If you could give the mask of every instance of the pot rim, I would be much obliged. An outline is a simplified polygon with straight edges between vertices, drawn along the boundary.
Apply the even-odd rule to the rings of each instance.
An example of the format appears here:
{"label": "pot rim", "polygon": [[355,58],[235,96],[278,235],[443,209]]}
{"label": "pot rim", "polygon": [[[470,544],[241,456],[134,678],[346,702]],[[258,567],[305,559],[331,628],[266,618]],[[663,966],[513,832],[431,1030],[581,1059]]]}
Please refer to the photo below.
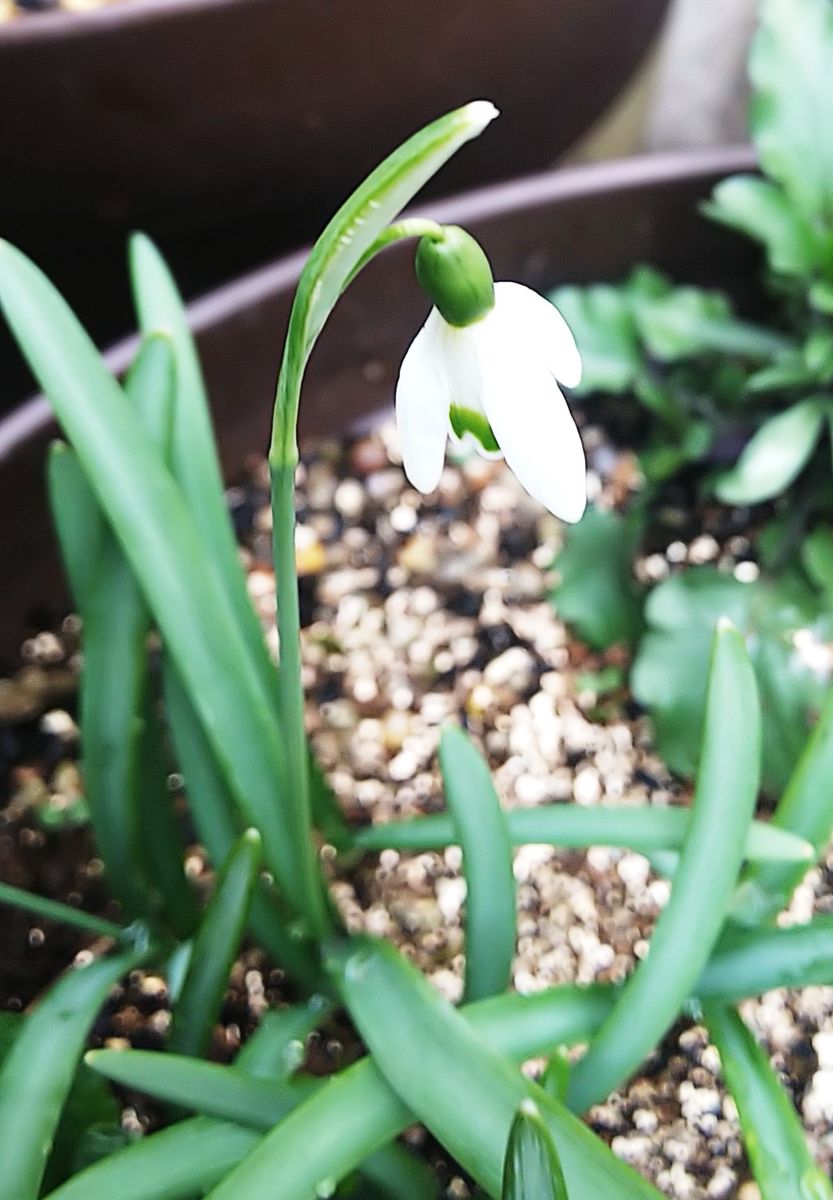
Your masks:
{"label": "pot rim", "polygon": [[175,18],[192,10],[238,9],[246,5],[262,7],[282,0],[116,0],[86,11],[59,10],[45,13],[27,14],[0,24],[0,55],[5,44],[20,45],[51,41],[57,38],[70,39],[107,34],[114,30]]}
{"label": "pot rim", "polygon": [[[732,145],[648,154],[548,170],[509,181],[467,190],[450,197],[408,210],[408,215],[429,217],[443,223],[468,225],[478,221],[546,206],[556,201],[609,191],[621,191],[757,169],[755,150],[746,144]],[[225,321],[228,317],[296,284],[311,250],[307,246],[222,284],[186,304],[190,328],[196,335]],[[14,455],[29,438],[43,433],[54,420],[49,401],[41,394],[24,401],[0,421],[0,463]],[[103,350],[104,361],[115,375],[123,374],[137,352],[139,336],[131,333]],[[240,0],[135,0],[141,4],[165,6],[206,3],[236,3]]]}

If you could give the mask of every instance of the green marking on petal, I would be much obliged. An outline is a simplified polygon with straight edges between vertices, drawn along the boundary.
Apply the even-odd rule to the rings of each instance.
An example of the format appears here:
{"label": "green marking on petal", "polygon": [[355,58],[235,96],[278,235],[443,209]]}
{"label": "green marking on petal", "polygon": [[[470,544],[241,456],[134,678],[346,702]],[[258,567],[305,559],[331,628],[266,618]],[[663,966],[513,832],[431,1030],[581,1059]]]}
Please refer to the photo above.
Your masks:
{"label": "green marking on petal", "polygon": [[500,448],[492,429],[485,415],[469,408],[452,404],[450,408],[450,420],[453,431],[458,438],[462,439],[466,433],[471,434],[477,441],[486,453],[500,453]]}

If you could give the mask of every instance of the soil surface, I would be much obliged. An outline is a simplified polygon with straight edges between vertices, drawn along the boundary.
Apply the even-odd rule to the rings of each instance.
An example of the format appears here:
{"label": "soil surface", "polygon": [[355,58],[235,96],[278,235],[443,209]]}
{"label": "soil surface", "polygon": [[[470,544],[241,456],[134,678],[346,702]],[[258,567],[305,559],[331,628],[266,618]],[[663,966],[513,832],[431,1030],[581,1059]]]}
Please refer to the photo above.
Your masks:
{"label": "soil surface", "polygon": [[[599,697],[588,680],[603,668],[627,666],[622,654],[594,655],[569,635],[549,598],[561,527],[527,497],[504,465],[475,458],[449,462],[437,493],[422,498],[404,481],[393,431],[387,428],[347,445],[320,444],[299,471],[298,559],[309,730],[321,762],[350,821],[378,824],[444,807],[435,757],[441,724],[450,718],[460,720],[486,750],[502,800],[509,808],[558,801],[661,806],[688,802],[690,793],[651,752],[650,728],[623,688]],[[1,878],[113,918],[116,914],[82,819],[73,690],[78,667],[77,625],[71,618],[59,636],[43,635],[24,646],[27,665],[19,677],[0,685],[0,765],[8,801],[0,822]],[[523,992],[562,982],[622,979],[642,955],[670,887],[641,855],[602,847],[570,853],[538,846],[516,851],[520,930],[513,982]],[[702,1027],[680,1021],[629,1086],[592,1110],[588,1121],[621,1155],[677,1200],[755,1200],[732,1103],[722,1087],[718,1057]],[[333,892],[348,928],[382,934],[402,946],[449,999],[461,997],[465,892],[459,849],[413,856],[385,850],[348,871],[325,845]],[[833,987],[770,993],[741,1009],[790,1089],[820,1163],[833,1164]],[[83,934],[4,909],[0,945],[4,969],[0,1007],[20,1009],[91,940]],[[266,464],[255,459],[228,498],[246,561],[250,590],[276,651]],[[292,998],[282,977],[252,948],[238,962],[215,1039],[215,1057],[230,1058],[266,1006]],[[168,1023],[164,980],[135,972],[94,1031],[96,1044],[160,1046]],[[730,571],[743,556],[736,535],[707,514],[697,529],[675,529],[636,569],[654,579],[686,561],[716,561]],[[591,494],[601,504],[620,504],[639,482],[630,456],[613,452],[596,429],[586,428]],[[808,873],[785,922],[833,910],[833,847],[823,864]],[[356,1055],[350,1032],[333,1024],[310,1041],[310,1066],[329,1071]],[[157,1118],[140,1097],[126,1097],[125,1123],[147,1129]],[[445,1162],[441,1176],[448,1196],[468,1195],[467,1181]],[[188,859],[194,878],[211,880],[197,846]]]}

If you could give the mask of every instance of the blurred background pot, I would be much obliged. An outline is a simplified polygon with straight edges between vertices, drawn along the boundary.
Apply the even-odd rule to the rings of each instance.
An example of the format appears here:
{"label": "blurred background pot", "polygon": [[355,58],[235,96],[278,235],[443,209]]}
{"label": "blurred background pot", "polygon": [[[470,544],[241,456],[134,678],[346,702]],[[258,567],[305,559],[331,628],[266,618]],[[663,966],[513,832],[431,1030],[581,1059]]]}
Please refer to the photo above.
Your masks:
{"label": "blurred background pot", "polygon": [[[746,312],[760,308],[756,254],[742,238],[702,218],[697,209],[718,177],[754,166],[750,150],[741,147],[644,157],[544,173],[506,184],[474,190],[428,208],[438,220],[465,225],[485,246],[499,278],[511,278],[542,290],[564,283],[618,279],[638,261],[649,261],[687,282],[727,288]],[[381,256],[357,280],[338,306],[313,355],[301,410],[304,435],[342,436],[390,404],[402,354],[425,315],[426,305],[413,277],[412,248],[398,247]],[[189,306],[211,396],[227,478],[232,480],[246,456],[266,449],[277,365],[295,285],[306,256],[304,251],[278,261],[211,292]],[[4,565],[4,600],[0,614],[0,667],[15,665],[22,637],[61,618],[67,603],[46,506],[43,463],[45,448],[56,431],[45,400],[34,399],[0,422],[0,560]],[[135,342],[127,339],[110,349],[107,360],[115,371],[124,370],[135,351]]]}
{"label": "blurred background pot", "polygon": [[[375,0],[121,0],[88,12],[37,13],[0,23],[0,138],[3,148],[0,233],[35,257],[66,292],[101,344],[130,327],[123,267],[123,240],[128,229],[140,226],[160,240],[187,295],[193,295],[312,238],[340,202],[385,153],[426,122],[471,98],[491,98],[503,112],[487,136],[455,158],[433,184],[445,193],[547,167],[589,127],[621,89],[656,32],[668,0],[546,0],[422,0],[407,5]],[[1,404],[21,398],[31,386],[0,338]]]}

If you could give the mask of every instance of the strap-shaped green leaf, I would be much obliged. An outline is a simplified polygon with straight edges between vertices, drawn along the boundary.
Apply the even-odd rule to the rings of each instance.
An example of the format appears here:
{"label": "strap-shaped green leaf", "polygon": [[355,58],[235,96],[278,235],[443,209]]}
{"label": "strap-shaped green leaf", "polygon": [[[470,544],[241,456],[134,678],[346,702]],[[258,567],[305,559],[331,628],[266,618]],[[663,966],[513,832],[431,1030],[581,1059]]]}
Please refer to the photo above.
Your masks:
{"label": "strap-shaped green leaf", "polygon": [[465,999],[473,1002],[504,990],[509,986],[516,939],[516,900],[512,861],[512,846],[505,817],[486,762],[462,730],[451,727],[442,731],[439,758],[446,796],[456,834],[463,851],[463,869],[467,887],[466,910],[466,944]]}
{"label": "strap-shaped green leaf", "polygon": [[[102,511],[75,452],[59,442],[51,446],[48,474],[52,507],[69,579],[83,623],[84,670],[81,691],[81,722],[86,792],[99,849],[112,887],[129,915],[153,916],[160,902],[170,925],[185,937],[191,930],[197,915],[193,895],[183,873],[184,846],[166,786],[167,773],[150,688],[146,645],[151,619],[135,576]],[[172,419],[174,368],[169,338],[154,333],[145,339],[127,378],[127,396],[160,454],[167,454]]]}
{"label": "strap-shaped green leaf", "polygon": [[503,1173],[502,1200],[569,1200],[558,1154],[551,1135],[536,1105],[529,1099],[521,1103],[510,1128]]}
{"label": "strap-shaped green leaf", "polygon": [[197,932],[182,990],[174,1011],[169,1044],[172,1050],[182,1054],[200,1056],[209,1046],[213,1027],[248,918],[251,900],[261,860],[261,839],[257,831],[250,829],[243,834],[231,851],[218,878],[215,889]]}
{"label": "strap-shaped green leaf", "polygon": [[[773,827],[784,829],[805,839],[813,846],[815,856],[821,855],[829,842],[833,831],[833,692],[832,688],[805,749],[791,776],[786,790],[772,818]],[[753,862],[745,869],[732,911],[733,918],[746,924],[757,924],[772,918],[787,905],[794,889],[801,881],[806,870],[806,863]]]}
{"label": "strap-shaped green leaf", "polygon": [[202,372],[183,301],[172,276],[158,249],[148,237],[138,233],[131,238],[129,255],[134,301],[143,333],[164,329],[170,336],[175,365],[175,399],[170,449],[170,466],[206,547],[218,569],[220,577],[264,686],[271,692],[275,687],[275,671],[269,657],[260,625],[248,595],[227,505]]}
{"label": "strap-shaped green leaf", "polygon": [[0,303],[42,387],[50,399],[134,571],[240,807],[263,836],[265,857],[288,898],[303,912],[307,906],[306,881],[299,876],[298,864],[307,852],[308,829],[296,826],[291,806],[281,792],[285,762],[272,719],[273,705],[251,660],[244,639],[214,563],[203,542],[179,490],[140,421],[69,308],[41,272],[20,253],[4,243],[0,247]]}
{"label": "strap-shaped green leaf", "polygon": [[[683,845],[691,817],[690,811],[683,808],[627,808],[601,805],[591,808],[575,804],[550,804],[528,809],[510,810],[505,814],[512,845],[539,844],[578,848],[595,845],[620,846],[648,855],[659,851],[680,849]],[[441,848],[455,843],[456,834],[451,816],[447,814],[432,815],[361,828],[353,833],[354,844],[366,850],[392,849],[419,852]],[[805,871],[815,856],[811,843],[790,830],[773,827],[769,822],[753,822],[749,828],[743,856],[750,861],[793,863]]]}
{"label": "strap-shaped green leaf", "polygon": [[255,1129],[266,1130],[280,1120],[321,1084],[316,1080],[308,1078],[291,1082],[255,1077],[234,1066],[223,1066],[179,1054],[134,1050],[105,1050],[88,1052],[85,1060],[90,1067],[110,1079],[130,1089],[145,1092],[162,1100],[222,1120],[232,1121]]}
{"label": "strap-shaped green leaf", "polygon": [[833,916],[818,916],[806,924],[780,928],[766,926],[742,931],[735,927],[729,927],[705,967],[693,990],[699,998],[733,1002],[748,996],[761,994],[775,987],[800,987],[833,984]]}
{"label": "strap-shaped green leaf", "polygon": [[100,960],[86,967],[71,971],[50,989],[28,1017],[0,1071],[0,1146],[2,1150],[2,1174],[0,1178],[0,1196],[5,1200],[36,1200],[41,1179],[61,1112],[73,1079],[89,1028],[111,988],[138,960],[138,954],[126,954]]}
{"label": "strap-shaped green leaf", "polygon": [[[475,1033],[471,1026],[396,949],[385,943],[365,940],[363,945],[350,944],[332,958],[347,1005],[378,1067],[392,1088],[470,1174],[495,1198],[501,1195],[504,1150],[515,1113],[524,1100],[534,1101],[558,1150],[570,1200],[595,1200],[608,1194],[622,1200],[659,1200],[657,1191],[622,1162],[572,1113],[525,1077]],[[217,1191],[215,1200],[233,1194],[228,1186]]]}
{"label": "strap-shaped green leaf", "polygon": [[[189,695],[179,678],[177,669],[168,654],[163,654],[161,671],[165,708],[180,770],[183,774],[190,809],[199,837],[214,864],[220,865],[225,861],[242,829],[242,823],[235,808],[234,798]],[[322,989],[326,983],[318,964],[316,947],[291,918],[271,887],[261,879],[252,898],[251,927],[258,942],[293,978],[311,992]]]}
{"label": "strap-shaped green leaf", "polygon": [[703,1015],[710,1035],[720,1054],[724,1078],[737,1107],[745,1144],[762,1200],[832,1200],[833,1188],[829,1179],[816,1164],[810,1154],[798,1114],[763,1051],[735,1009],[709,1005]]}
{"label": "strap-shaped green leaf", "polygon": [[[261,1144],[249,1164],[241,1161],[259,1140],[249,1132],[234,1141],[229,1124],[198,1117],[154,1134],[84,1171],[54,1194],[53,1200],[109,1200],[114,1194],[125,1200],[183,1200],[218,1183],[240,1161],[239,1176],[247,1188],[260,1179],[264,1199],[271,1197],[275,1174],[289,1156],[306,1154],[308,1170],[312,1173],[305,1146],[291,1140],[299,1126],[276,1128]],[[702,1000],[732,1002],[782,986],[833,983],[833,917],[818,917],[805,926],[735,933],[731,947],[721,945],[694,989]],[[563,1044],[588,1041],[612,1010],[619,990],[608,985],[566,985],[527,995],[496,996],[466,1007],[463,1012],[480,1037],[517,1062],[549,1053]],[[275,1061],[269,1027],[271,1013],[239,1055],[234,1066],[263,1077],[274,1073]],[[349,1145],[337,1140],[320,1166],[329,1175],[347,1174],[359,1164]],[[360,1083],[339,1089],[339,1104],[349,1112],[364,1096],[362,1077],[375,1070],[368,1059],[343,1072]],[[361,1135],[372,1141],[389,1127],[390,1111],[371,1108],[366,1117],[373,1129]],[[307,1102],[317,1109],[324,1097],[316,1097]],[[190,1175],[181,1155],[190,1153]],[[337,1129],[341,1110],[337,1105],[333,1118]],[[387,1088],[389,1105],[398,1103]],[[377,1073],[377,1085],[386,1088]]]}
{"label": "strap-shaped green leaf", "polygon": [[63,903],[39,896],[9,884],[0,881],[0,902],[32,913],[42,918],[60,922],[80,928],[92,934],[122,940],[128,936],[128,930],[114,923]]}
{"label": "strap-shaped green leaf", "polygon": [[637,965],[615,1008],[572,1073],[569,1092],[570,1106],[582,1112],[609,1093],[635,1070],[677,1015],[705,965],[722,927],[743,858],[744,845],[757,797],[760,755],[760,711],[755,678],[741,634],[725,620],[719,625],[714,637],[701,756],[691,820],[668,902],[655,925],[647,958]]}

